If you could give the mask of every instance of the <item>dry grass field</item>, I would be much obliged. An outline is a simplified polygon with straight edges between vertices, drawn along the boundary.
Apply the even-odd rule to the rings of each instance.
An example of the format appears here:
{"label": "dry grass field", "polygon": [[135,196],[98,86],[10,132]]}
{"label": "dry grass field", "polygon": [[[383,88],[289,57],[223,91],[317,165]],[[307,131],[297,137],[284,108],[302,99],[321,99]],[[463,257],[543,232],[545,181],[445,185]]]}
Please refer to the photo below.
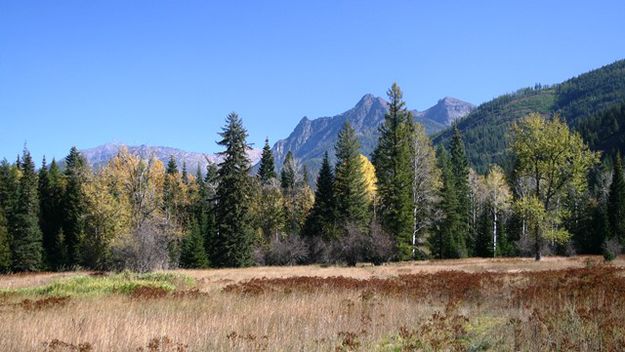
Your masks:
{"label": "dry grass field", "polygon": [[608,264],[598,257],[546,258],[539,263],[529,259],[476,259],[416,262],[351,268],[311,266],[208,270],[182,270],[148,275],[93,273],[43,273],[0,276],[0,351],[484,351],[622,351],[625,347],[625,261],[622,257]]}

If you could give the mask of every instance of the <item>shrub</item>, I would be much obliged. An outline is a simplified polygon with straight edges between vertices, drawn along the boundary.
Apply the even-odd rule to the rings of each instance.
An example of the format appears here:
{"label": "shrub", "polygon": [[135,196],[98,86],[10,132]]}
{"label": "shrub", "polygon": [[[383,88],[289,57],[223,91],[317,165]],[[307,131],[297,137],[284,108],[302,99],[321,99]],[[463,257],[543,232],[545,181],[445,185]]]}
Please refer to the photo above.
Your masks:
{"label": "shrub", "polygon": [[284,238],[282,237],[275,238],[271,241],[263,256],[265,266],[266,265],[290,265],[303,264],[307,262],[309,255],[308,246],[304,240],[298,235],[290,235]]}
{"label": "shrub", "polygon": [[605,260],[607,261],[611,261],[615,259],[622,251],[622,247],[617,239],[612,239],[605,241],[602,247],[603,249],[603,255]]}

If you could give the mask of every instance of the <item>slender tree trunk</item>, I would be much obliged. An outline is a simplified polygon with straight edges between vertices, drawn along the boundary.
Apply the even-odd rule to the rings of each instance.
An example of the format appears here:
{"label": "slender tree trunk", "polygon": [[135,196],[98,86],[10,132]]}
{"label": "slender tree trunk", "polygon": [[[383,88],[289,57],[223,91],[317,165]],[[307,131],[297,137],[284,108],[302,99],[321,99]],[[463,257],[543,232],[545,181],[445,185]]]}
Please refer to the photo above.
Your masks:
{"label": "slender tree trunk", "polygon": [[498,208],[494,207],[493,216],[493,257],[496,257],[497,239],[497,209]]}

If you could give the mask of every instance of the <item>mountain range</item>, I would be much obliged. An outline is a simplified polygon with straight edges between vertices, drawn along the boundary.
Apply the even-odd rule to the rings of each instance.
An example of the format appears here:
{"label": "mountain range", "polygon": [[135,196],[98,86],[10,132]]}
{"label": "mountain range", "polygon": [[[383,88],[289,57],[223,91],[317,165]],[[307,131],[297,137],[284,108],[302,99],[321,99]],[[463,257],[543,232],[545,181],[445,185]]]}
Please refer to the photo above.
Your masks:
{"label": "mountain range", "polygon": [[[585,138],[593,149],[609,152],[616,150],[625,151],[625,126],[625,106],[625,60],[621,60],[553,85],[537,85],[500,96],[478,106],[450,97],[442,98],[432,107],[423,111],[412,110],[415,120],[423,125],[432,138],[435,145],[448,145],[452,134],[451,123],[455,124],[462,133],[469,162],[479,172],[485,172],[490,164],[497,163],[510,170],[510,159],[507,154],[507,133],[511,125],[532,111],[548,116],[558,115]],[[329,152],[332,158],[338,132],[347,120],[355,129],[360,142],[363,155],[370,155],[375,147],[379,134],[378,129],[388,109],[388,103],[382,98],[366,93],[354,107],[338,115],[311,119],[303,117],[288,137],[277,141],[272,148],[278,169],[289,150],[314,175],[325,152]],[[173,155],[180,163],[185,162],[189,170],[195,171],[199,164],[203,171],[208,161],[218,161],[218,155],[189,152],[173,148],[141,145],[128,147],[130,152],[145,158],[153,155],[165,162]],[[119,151],[120,144],[108,144],[82,151],[93,167],[102,166]],[[259,160],[261,150],[251,150],[249,156],[254,164]]]}
{"label": "mountain range", "polygon": [[[366,93],[354,107],[340,114],[330,117],[322,117],[314,119],[303,117],[288,137],[276,142],[272,149],[278,167],[280,167],[287,153],[291,151],[296,159],[303,163],[313,172],[318,169],[324,154],[327,150],[332,158],[338,133],[347,120],[355,130],[361,145],[361,150],[364,155],[370,155],[376,146],[379,135],[378,129],[388,110],[388,102],[382,98]],[[430,135],[448,128],[454,121],[467,115],[476,107],[472,104],[452,97],[446,97],[439,100],[435,105],[424,111],[412,111],[415,121],[421,123]]]}
{"label": "mountain range", "polygon": [[[165,164],[169,161],[172,156],[176,159],[179,170],[185,163],[189,173],[195,173],[199,167],[203,173],[209,162],[216,163],[220,161],[222,157],[217,154],[208,154],[197,152],[191,152],[169,147],[140,145],[141,146],[125,146],[128,150],[130,154],[135,155],[145,160],[155,157]],[[115,156],[124,145],[120,144],[109,143],[92,148],[80,150],[82,154],[92,167],[97,169],[107,164],[109,160]],[[248,151],[248,157],[253,164],[257,163],[260,159],[262,150],[258,149],[253,149]]]}

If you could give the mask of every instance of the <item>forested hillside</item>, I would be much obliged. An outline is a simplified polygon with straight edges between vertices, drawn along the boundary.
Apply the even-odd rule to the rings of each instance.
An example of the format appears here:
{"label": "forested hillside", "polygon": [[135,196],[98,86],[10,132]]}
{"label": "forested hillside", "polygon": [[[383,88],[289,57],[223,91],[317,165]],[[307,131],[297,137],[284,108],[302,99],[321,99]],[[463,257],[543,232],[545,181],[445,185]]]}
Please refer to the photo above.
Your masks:
{"label": "forested hillside", "polygon": [[[476,110],[457,122],[458,127],[464,136],[467,147],[467,154],[472,165],[480,172],[484,172],[490,163],[497,163],[506,167],[507,160],[505,155],[509,141],[504,134],[512,124],[530,112],[536,112],[547,115],[558,114],[571,125],[599,114],[615,105],[625,101],[625,60],[621,60],[614,63],[570,79],[560,84],[549,86],[536,85],[535,87],[523,89],[511,94],[507,94],[480,105]],[[433,143],[447,145],[452,135],[452,130],[448,129],[435,136]]]}

